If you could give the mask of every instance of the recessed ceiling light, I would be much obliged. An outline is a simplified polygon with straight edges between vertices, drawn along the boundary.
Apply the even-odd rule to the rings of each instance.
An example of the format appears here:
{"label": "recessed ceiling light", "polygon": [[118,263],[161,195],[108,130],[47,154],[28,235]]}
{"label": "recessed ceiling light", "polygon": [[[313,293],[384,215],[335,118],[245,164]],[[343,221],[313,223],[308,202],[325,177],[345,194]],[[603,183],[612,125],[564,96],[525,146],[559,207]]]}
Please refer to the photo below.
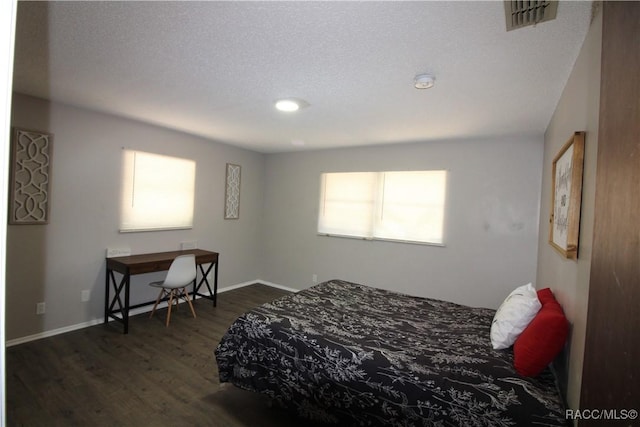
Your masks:
{"label": "recessed ceiling light", "polygon": [[414,81],[414,86],[418,89],[427,89],[433,87],[435,82],[435,78],[433,75],[429,74],[420,74],[415,76]]}
{"label": "recessed ceiling light", "polygon": [[308,102],[302,99],[293,97],[295,98],[286,98],[280,99],[275,102],[275,107],[279,110],[285,112],[293,112],[309,107],[310,105]]}
{"label": "recessed ceiling light", "polygon": [[298,101],[293,99],[280,99],[282,100],[278,100],[275,104],[275,107],[279,110],[285,112],[292,112],[297,111],[300,107],[300,105]]}

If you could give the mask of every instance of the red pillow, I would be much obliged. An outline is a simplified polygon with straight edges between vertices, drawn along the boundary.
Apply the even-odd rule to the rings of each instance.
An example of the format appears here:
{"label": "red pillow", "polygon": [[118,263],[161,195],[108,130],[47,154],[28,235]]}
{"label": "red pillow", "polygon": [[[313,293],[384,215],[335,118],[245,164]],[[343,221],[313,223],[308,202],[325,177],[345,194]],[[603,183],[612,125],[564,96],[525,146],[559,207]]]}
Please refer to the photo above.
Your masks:
{"label": "red pillow", "polygon": [[557,302],[550,288],[543,288],[545,289],[538,290],[537,293],[538,298],[542,305],[543,305],[548,302]]}
{"label": "red pillow", "polygon": [[569,326],[562,308],[549,288],[538,290],[538,297],[542,305],[538,313],[514,343],[514,366],[517,372],[524,376],[534,377],[545,369],[555,358],[563,348],[567,338]]}

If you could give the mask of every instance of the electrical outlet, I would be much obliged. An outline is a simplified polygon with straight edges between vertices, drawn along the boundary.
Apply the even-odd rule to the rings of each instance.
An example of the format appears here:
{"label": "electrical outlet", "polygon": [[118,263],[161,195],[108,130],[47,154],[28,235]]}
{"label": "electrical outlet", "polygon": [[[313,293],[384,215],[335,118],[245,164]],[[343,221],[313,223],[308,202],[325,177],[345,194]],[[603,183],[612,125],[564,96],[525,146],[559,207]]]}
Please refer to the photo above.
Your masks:
{"label": "electrical outlet", "polygon": [[313,274],[312,277],[312,281],[313,283],[317,283],[318,282],[318,278],[317,274]]}
{"label": "electrical outlet", "polygon": [[41,315],[45,313],[45,302],[41,302],[36,304],[36,313],[37,315]]}
{"label": "electrical outlet", "polygon": [[197,247],[197,241],[184,241],[186,242],[181,242],[181,250],[185,250],[196,249]]}
{"label": "electrical outlet", "polygon": [[108,258],[124,256],[127,256],[131,255],[131,249],[129,248],[107,248],[106,251],[106,255]]}
{"label": "electrical outlet", "polygon": [[81,302],[88,302],[90,299],[90,290],[82,290],[81,293]]}

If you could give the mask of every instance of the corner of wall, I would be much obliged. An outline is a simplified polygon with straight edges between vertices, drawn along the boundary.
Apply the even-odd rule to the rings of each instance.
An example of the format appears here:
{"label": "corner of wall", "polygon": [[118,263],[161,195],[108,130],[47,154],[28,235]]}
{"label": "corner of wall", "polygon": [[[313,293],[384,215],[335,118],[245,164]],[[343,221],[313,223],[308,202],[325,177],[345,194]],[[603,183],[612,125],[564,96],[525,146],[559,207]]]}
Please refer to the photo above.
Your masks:
{"label": "corner of wall", "polygon": [[[555,362],[561,390],[569,408],[578,408],[580,400],[580,389],[586,330],[586,322],[594,219],[596,166],[598,134],[602,27],[601,9],[594,5],[594,15],[584,42],[545,134],[545,140],[537,267],[538,287],[550,287],[563,307],[571,325],[570,336],[564,351]],[[574,131],[586,131],[578,260],[566,260],[559,256],[547,241],[549,233],[548,217],[551,207],[551,170],[552,160],[568,138]]]}

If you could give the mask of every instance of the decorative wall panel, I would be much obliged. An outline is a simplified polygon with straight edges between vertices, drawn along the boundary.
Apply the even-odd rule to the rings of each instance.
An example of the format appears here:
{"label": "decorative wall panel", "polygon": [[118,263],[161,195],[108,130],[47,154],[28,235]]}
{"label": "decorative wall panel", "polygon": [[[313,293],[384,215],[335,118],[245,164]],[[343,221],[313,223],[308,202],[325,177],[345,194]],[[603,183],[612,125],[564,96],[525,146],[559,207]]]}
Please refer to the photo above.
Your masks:
{"label": "decorative wall panel", "polygon": [[225,200],[225,210],[224,219],[239,219],[240,190],[241,174],[241,166],[232,164],[226,164],[226,177]]}
{"label": "decorative wall panel", "polygon": [[49,222],[49,213],[51,166],[51,160],[53,135],[40,132],[14,128],[11,155],[10,201],[9,224],[45,224]]}

